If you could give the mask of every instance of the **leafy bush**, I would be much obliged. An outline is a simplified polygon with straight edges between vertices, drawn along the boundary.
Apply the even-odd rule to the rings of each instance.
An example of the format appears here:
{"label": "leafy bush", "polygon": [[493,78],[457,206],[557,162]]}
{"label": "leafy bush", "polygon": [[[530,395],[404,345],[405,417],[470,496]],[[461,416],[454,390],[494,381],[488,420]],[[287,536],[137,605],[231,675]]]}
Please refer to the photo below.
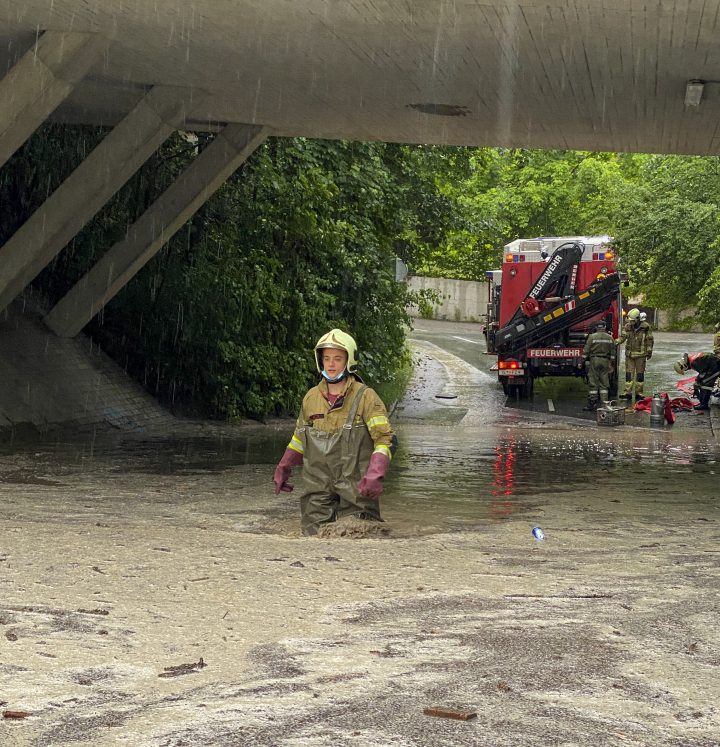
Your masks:
{"label": "leafy bush", "polygon": [[[158,397],[182,411],[219,418],[259,417],[295,412],[306,389],[317,380],[313,354],[314,342],[330,328],[341,327],[356,337],[360,351],[360,371],[370,385],[394,384],[404,364],[407,309],[415,296],[394,279],[395,256],[412,263],[421,250],[408,236],[428,233],[418,206],[429,204],[436,185],[430,172],[418,175],[415,166],[422,161],[422,150],[380,143],[329,142],[300,139],[269,139],[105,308],[85,329],[103,348]],[[38,278],[34,286],[53,303],[63,296],[108,247],[112,246],[212,139],[202,135],[196,144],[177,134],[165,144]],[[103,130],[52,126],[41,129],[3,170],[0,200],[6,211],[8,232],[20,225],[79,161],[105,134]],[[29,181],[25,169],[44,162],[48,174],[34,173]],[[428,149],[429,158],[439,159],[439,150]]]}

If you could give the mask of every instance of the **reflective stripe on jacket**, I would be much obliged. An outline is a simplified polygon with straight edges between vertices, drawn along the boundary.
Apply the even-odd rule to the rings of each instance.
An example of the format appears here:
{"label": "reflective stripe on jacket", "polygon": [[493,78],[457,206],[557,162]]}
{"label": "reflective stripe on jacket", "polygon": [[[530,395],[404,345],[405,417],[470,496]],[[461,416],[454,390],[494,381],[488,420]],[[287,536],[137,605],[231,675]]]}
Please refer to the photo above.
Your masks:
{"label": "reflective stripe on jacket", "polygon": [[[299,453],[304,451],[301,441],[299,429],[308,427],[328,433],[334,433],[342,429],[345,424],[355,399],[363,384],[350,374],[347,380],[347,387],[339,399],[331,406],[327,398],[329,384],[324,380],[308,391],[303,400],[301,411],[296,424],[296,428],[288,447]],[[374,446],[373,451],[383,453],[392,459],[393,451],[393,432],[384,403],[373,389],[365,387],[355,420],[356,424],[362,423],[366,425]]]}

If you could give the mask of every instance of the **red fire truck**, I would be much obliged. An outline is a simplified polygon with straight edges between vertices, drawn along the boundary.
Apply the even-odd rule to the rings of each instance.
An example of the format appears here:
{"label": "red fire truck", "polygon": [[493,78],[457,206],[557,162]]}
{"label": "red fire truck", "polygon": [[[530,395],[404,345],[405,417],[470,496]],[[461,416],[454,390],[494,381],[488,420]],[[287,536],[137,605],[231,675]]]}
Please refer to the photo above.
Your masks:
{"label": "red fire truck", "polygon": [[[543,237],[532,239],[519,239],[505,246],[502,269],[486,273],[489,290],[486,333],[488,353],[498,355],[497,373],[505,393],[526,397],[532,396],[534,379],[545,376],[585,377],[583,348],[588,334],[597,322],[604,320],[610,333],[617,338],[620,323],[622,280],[616,270],[614,250],[610,236],[587,237]],[[611,363],[611,395],[617,395],[617,365],[615,359]]]}

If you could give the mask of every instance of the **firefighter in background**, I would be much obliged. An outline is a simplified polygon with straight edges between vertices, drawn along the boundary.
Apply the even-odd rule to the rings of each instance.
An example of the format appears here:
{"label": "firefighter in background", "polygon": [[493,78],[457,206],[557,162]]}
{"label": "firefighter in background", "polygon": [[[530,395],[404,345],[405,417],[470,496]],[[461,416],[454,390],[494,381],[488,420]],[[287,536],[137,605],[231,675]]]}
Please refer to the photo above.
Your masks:
{"label": "firefighter in background", "polygon": [[[720,323],[718,323],[714,326],[713,345],[713,352],[716,356],[720,357]],[[716,381],[712,395],[716,397],[720,397],[720,378]]]}
{"label": "firefighter in background", "polygon": [[606,330],[606,324],[603,320],[596,324],[596,331],[588,336],[584,349],[584,355],[589,386],[588,400],[586,410],[596,410],[599,405],[608,399],[610,363],[615,351],[615,346],[613,338]]}
{"label": "firefighter in background", "polygon": [[351,516],[370,521],[381,521],[379,501],[384,479],[397,443],[390,424],[385,406],[375,391],[364,384],[356,371],[358,351],[354,338],[340,329],[334,329],[321,337],[314,349],[317,369],[321,376],[320,383],[306,393],[293,435],[274,474],[275,493],[292,491],[293,487],[288,481],[293,467],[303,465],[303,488],[300,495],[302,532],[307,536],[316,535],[320,527],[343,517]]}
{"label": "firefighter in background", "polygon": [[647,321],[640,321],[640,312],[636,307],[628,312],[626,321],[621,336],[615,341],[618,346],[625,343],[625,380],[624,395],[626,399],[632,400],[634,395],[638,398],[643,397],[644,380],[647,360],[651,359],[654,342],[652,331]]}
{"label": "firefighter in background", "polygon": [[699,352],[692,354],[684,354],[683,358],[674,364],[674,369],[679,375],[683,375],[690,369],[696,370],[698,374],[695,383],[695,394],[700,402],[694,406],[694,410],[709,410],[709,405],[712,392],[720,374],[720,358],[713,353],[705,352]]}

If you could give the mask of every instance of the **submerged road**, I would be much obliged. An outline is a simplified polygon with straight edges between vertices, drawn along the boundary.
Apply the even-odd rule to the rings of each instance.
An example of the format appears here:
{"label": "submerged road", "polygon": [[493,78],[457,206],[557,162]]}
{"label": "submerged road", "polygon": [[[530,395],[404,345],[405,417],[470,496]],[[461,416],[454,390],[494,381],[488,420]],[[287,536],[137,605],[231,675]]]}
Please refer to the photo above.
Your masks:
{"label": "submerged road", "polygon": [[[292,421],[224,427],[206,423],[178,423],[174,432],[5,444],[0,454],[0,499],[3,509],[0,557],[0,698],[2,709],[28,715],[0,721],[2,747],[207,747],[719,747],[720,653],[718,447],[708,415],[684,414],[672,428],[651,428],[641,415],[630,425],[604,429],[579,416],[506,402],[494,376],[478,364],[480,350],[471,325],[419,322],[413,336],[415,377],[393,414],[400,442],[380,504],[386,521],[374,534],[341,527],[326,539],[299,536],[297,493],[274,495],[269,478],[292,430]],[[701,338],[658,338],[657,381],[676,350]],[[427,716],[423,709],[441,707],[476,713],[468,722]],[[543,527],[545,540],[534,540],[532,527]]]}

